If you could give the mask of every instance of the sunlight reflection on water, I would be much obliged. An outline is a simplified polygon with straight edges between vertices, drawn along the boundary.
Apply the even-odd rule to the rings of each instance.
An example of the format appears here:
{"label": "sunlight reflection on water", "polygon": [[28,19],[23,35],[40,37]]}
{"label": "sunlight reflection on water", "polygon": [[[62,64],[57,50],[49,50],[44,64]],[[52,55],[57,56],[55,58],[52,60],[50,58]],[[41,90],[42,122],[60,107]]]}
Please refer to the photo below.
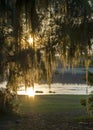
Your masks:
{"label": "sunlight reflection on water", "polygon": [[[43,84],[41,85],[35,84],[34,89],[35,92],[38,92],[34,94],[36,95],[51,94],[72,94],[79,95],[80,94],[85,95],[86,93],[86,88],[88,87],[88,91],[90,94],[92,90],[93,92],[93,86],[86,86],[88,85],[82,84],[63,84],[65,85],[58,83],[54,84],[51,84],[51,93],[49,93],[49,88],[47,84]],[[21,88],[21,91],[18,91],[18,94],[24,94],[25,96],[25,92],[23,87],[23,91]]]}
{"label": "sunlight reflection on water", "polygon": [[[35,83],[34,85],[34,89],[35,95],[51,94],[74,94],[78,95],[79,94],[84,94],[85,96],[86,92],[87,87],[88,89],[88,94],[90,94],[93,90],[93,86],[90,86],[86,85],[86,83],[84,79],[83,78],[85,77],[83,77],[85,73],[85,68],[74,68],[74,74],[73,76],[72,71],[70,68],[69,70],[67,69],[66,68],[64,76],[62,73],[62,69],[58,68],[56,69],[58,73],[53,77],[54,79],[53,83],[51,84],[51,88],[50,90],[48,85],[49,84],[40,84],[40,85]],[[26,95],[27,93],[26,94],[25,89],[23,85],[22,88],[21,86],[19,91],[18,89],[18,94],[22,94]],[[2,82],[4,83],[0,84],[0,89],[1,87],[5,88],[7,83],[8,82]],[[93,73],[93,68],[89,68],[89,71]],[[49,92],[50,91],[50,94]]]}
{"label": "sunlight reflection on water", "polygon": [[[51,94],[78,94],[76,95],[80,94],[84,94],[85,96],[86,92],[86,88],[88,88],[88,93],[90,94],[93,90],[93,86],[91,86],[84,84],[69,84],[55,83],[51,84],[51,93],[49,93],[49,88],[48,84],[42,84],[40,85],[35,83],[34,85],[34,89],[35,95]],[[19,91],[18,89],[18,94],[25,95],[27,94],[25,91],[24,85],[23,87],[20,87]],[[5,88],[7,83],[6,82],[2,82],[4,83],[0,84],[0,89],[1,87]]]}

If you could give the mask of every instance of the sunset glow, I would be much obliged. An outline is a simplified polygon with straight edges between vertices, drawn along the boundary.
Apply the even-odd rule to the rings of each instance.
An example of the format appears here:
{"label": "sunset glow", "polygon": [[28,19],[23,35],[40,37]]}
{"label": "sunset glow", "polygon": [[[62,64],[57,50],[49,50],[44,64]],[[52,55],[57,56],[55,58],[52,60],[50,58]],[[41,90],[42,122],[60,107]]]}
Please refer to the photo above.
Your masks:
{"label": "sunset glow", "polygon": [[30,97],[34,97],[35,95],[35,93],[32,87],[28,88],[27,87],[26,95],[28,95]]}
{"label": "sunset glow", "polygon": [[30,36],[28,39],[29,44],[33,44],[33,37]]}

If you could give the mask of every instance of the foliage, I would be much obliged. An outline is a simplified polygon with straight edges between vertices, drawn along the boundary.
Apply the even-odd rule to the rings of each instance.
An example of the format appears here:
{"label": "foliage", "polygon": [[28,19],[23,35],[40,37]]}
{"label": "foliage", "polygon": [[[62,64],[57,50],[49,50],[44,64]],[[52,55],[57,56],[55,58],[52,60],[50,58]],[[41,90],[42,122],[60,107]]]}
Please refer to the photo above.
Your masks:
{"label": "foliage", "polygon": [[[90,3],[86,0],[82,1],[82,0],[77,1],[73,0],[43,0],[45,1],[39,0],[27,0],[29,1],[23,0],[22,1],[16,0],[17,1],[12,0],[8,1],[2,0],[0,2],[0,17],[1,15],[0,22],[0,42],[2,46],[0,49],[3,51],[0,51],[0,56],[1,54],[0,61],[0,69],[1,71],[2,69],[4,74],[6,72],[4,70],[9,71],[11,64],[10,62],[17,62],[21,69],[21,72],[23,68],[23,73],[29,73],[29,71],[34,74],[35,72],[38,75],[43,72],[41,65],[41,62],[43,62],[47,79],[48,84],[50,85],[52,81],[51,82],[53,72],[56,67],[56,54],[59,54],[60,59],[63,67],[74,66],[75,66],[80,63],[80,58],[84,57],[84,58],[88,57],[87,60],[90,59],[92,54],[90,53],[92,44],[91,40],[93,37],[93,30],[91,29],[93,25],[92,12],[92,1],[90,6]],[[31,45],[28,41],[29,35],[31,35],[33,39],[33,45]],[[11,73],[8,73],[7,79],[8,78]],[[37,54],[39,51],[39,59]],[[34,79],[36,78],[36,74],[35,74]]]}
{"label": "foliage", "polygon": [[0,115],[4,114],[17,113],[19,108],[19,104],[17,100],[16,94],[12,93],[7,89],[3,88],[1,88],[0,91]]}
{"label": "foliage", "polygon": [[81,105],[86,106],[86,100],[85,99],[81,99],[80,101]]}
{"label": "foliage", "polygon": [[[91,91],[91,94],[85,99],[81,99],[80,101],[81,105],[85,106],[87,110],[87,111],[89,114],[93,114],[93,93]],[[88,76],[89,74],[88,79],[88,85],[91,85],[92,87],[93,83],[93,74],[90,72],[88,72]]]}
{"label": "foliage", "polygon": [[89,78],[88,79],[89,85],[93,85],[93,73],[89,72]]}
{"label": "foliage", "polygon": [[93,113],[93,94],[91,94],[85,99],[81,99],[80,103],[81,101],[81,105],[85,106],[87,110],[88,114],[92,115]]}
{"label": "foliage", "polygon": [[[57,65],[56,62],[56,54],[58,54],[63,67],[63,68],[71,66],[75,66],[81,62],[79,61],[83,58],[86,63],[90,60],[93,55],[92,49],[93,41],[92,42],[93,36],[93,15],[92,17],[93,9],[93,4],[92,0],[54,0],[8,0],[10,1],[4,0],[0,0],[0,46],[0,72],[3,78],[3,81],[7,80],[7,86],[10,91],[17,91],[18,85],[19,87],[22,82],[26,88],[32,85],[34,88],[34,82],[39,82],[43,79],[44,81],[46,78],[50,89],[52,80],[52,76],[55,69]],[[29,41],[29,37],[33,37],[33,41],[31,44]],[[90,64],[86,64],[87,69]],[[86,76],[87,78],[87,73]]]}

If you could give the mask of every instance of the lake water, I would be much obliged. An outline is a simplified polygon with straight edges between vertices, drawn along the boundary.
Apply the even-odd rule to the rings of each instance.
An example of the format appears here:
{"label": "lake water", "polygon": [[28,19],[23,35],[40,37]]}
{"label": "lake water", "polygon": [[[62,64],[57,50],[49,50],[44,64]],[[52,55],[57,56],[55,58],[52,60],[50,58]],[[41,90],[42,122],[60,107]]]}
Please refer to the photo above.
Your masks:
{"label": "lake water", "polygon": [[[88,94],[90,94],[93,90],[93,86],[86,86],[88,85],[82,84],[63,84],[65,85],[58,83],[54,84],[51,84],[51,93],[49,93],[49,88],[47,84],[43,84],[41,85],[35,84],[34,89],[35,92],[39,92],[35,94],[37,95],[50,94],[72,94],[75,95],[73,94],[78,95],[86,95],[86,88],[88,87]],[[22,91],[18,91],[18,94],[25,94],[24,88],[22,89],[20,90]]]}
{"label": "lake water", "polygon": [[[77,95],[79,94],[83,94],[85,95],[86,94],[86,90],[88,87],[88,94],[90,94],[93,90],[93,86],[90,86],[86,85],[86,83],[84,79],[85,75],[85,68],[74,68],[74,71],[70,70],[72,69],[67,69],[63,72],[65,73],[62,73],[62,69],[60,68],[58,68],[57,67],[56,72],[53,76],[53,83],[51,85],[51,93],[49,93],[49,88],[48,84],[40,84],[40,85],[35,83],[34,86],[34,92],[36,92],[35,94],[39,95],[46,94],[73,94]],[[18,94],[26,94],[25,91],[24,87],[22,88],[18,91]],[[0,87],[6,87],[6,82],[2,82],[4,83],[0,84]],[[89,68],[89,71],[93,73],[93,68]]]}
{"label": "lake water", "polygon": [[[65,69],[63,74],[63,70],[61,68],[57,68],[56,71],[56,72],[53,76],[53,83],[51,85],[51,93],[49,93],[49,88],[48,84],[44,84],[38,85],[40,84],[34,84],[34,91],[37,91],[38,93],[35,93],[38,94],[76,94],[76,95],[80,94],[84,94],[85,96],[87,88],[88,90],[88,94],[90,94],[93,90],[93,86],[86,85],[85,76],[85,68],[74,68],[74,70],[70,69]],[[89,71],[93,73],[93,68],[89,68]],[[23,93],[25,94],[24,90]],[[40,92],[42,92],[44,93],[39,93]]]}

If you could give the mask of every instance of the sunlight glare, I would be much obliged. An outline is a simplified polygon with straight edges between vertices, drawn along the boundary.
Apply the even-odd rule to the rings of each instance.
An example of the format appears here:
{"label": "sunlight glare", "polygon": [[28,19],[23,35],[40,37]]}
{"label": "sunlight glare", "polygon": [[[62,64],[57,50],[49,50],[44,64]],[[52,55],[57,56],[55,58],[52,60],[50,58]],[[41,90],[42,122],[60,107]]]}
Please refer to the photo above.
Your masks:
{"label": "sunlight glare", "polygon": [[33,38],[30,36],[28,39],[29,44],[33,44]]}
{"label": "sunlight glare", "polygon": [[34,97],[35,95],[35,93],[32,87],[31,87],[27,89],[26,94],[27,95],[30,97]]}

